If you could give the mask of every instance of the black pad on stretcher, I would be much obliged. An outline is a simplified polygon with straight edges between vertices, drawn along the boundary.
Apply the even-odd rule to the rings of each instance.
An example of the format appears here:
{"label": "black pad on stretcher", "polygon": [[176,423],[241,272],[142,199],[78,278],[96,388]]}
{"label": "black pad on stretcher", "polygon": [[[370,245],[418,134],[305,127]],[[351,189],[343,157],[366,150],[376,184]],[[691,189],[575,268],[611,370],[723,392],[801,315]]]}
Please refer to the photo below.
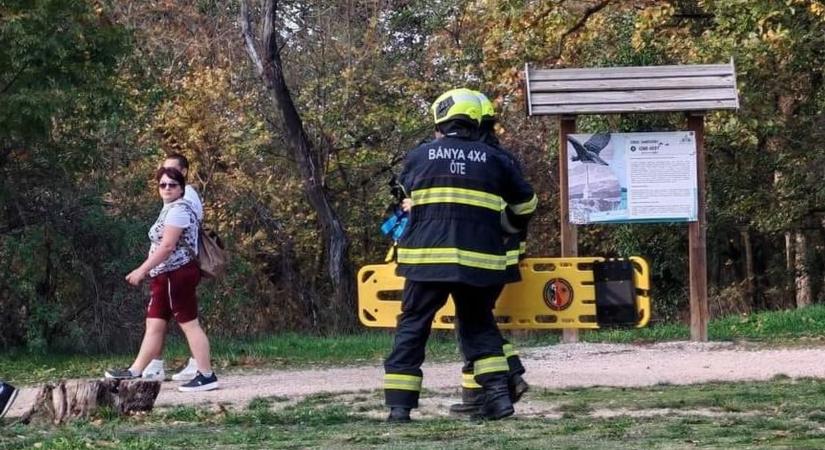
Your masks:
{"label": "black pad on stretcher", "polygon": [[636,295],[634,283],[634,269],[632,264],[629,260],[619,259],[614,259],[603,261],[593,262],[597,322],[600,327],[633,327],[639,320],[636,304]]}

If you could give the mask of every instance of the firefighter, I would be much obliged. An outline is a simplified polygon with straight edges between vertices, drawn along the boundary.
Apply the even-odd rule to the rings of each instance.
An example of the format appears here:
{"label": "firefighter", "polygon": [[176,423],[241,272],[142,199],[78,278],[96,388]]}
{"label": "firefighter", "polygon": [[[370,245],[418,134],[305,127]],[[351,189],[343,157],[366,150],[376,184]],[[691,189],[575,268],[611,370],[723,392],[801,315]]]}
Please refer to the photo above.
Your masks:
{"label": "firefighter", "polygon": [[[517,282],[521,280],[520,272],[518,266],[519,260],[524,257],[526,246],[527,222],[535,210],[534,206],[518,215],[514,214],[512,209],[505,206],[503,213],[503,229],[505,233],[507,256],[507,274],[506,283]],[[450,412],[457,414],[476,414],[484,401],[484,392],[482,387],[474,381],[473,363],[465,360],[465,364],[462,368],[461,403],[450,405]],[[477,139],[489,145],[496,148],[511,159],[517,170],[521,175],[521,167],[514,155],[501,146],[495,132],[495,112],[493,104],[486,95],[477,91],[473,91],[479,99],[482,109],[482,116]],[[512,403],[517,403],[530,387],[522,377],[525,370],[518,353],[512,344],[504,340],[503,352],[507,360],[509,369],[508,386]],[[497,295],[493,300],[493,309]],[[514,223],[520,225],[515,228]]]}
{"label": "firefighter", "polygon": [[410,410],[418,406],[426,344],[434,316],[451,294],[455,304],[462,354],[474,367],[474,380],[484,389],[484,401],[478,413],[478,417],[495,420],[512,415],[514,411],[508,388],[508,366],[503,350],[504,343],[492,313],[492,306],[507,278],[507,251],[502,235],[501,204],[510,204],[517,222],[525,212],[535,210],[536,198],[530,185],[524,180],[512,159],[500,150],[476,140],[481,118],[481,106],[477,96],[469,89],[455,89],[442,94],[431,107],[436,129],[436,140],[418,146],[407,154],[400,180],[410,197],[410,216],[406,231],[400,240],[397,255],[398,275],[405,278],[401,312],[392,351],[385,361],[384,387],[390,422],[406,422],[410,420]]}

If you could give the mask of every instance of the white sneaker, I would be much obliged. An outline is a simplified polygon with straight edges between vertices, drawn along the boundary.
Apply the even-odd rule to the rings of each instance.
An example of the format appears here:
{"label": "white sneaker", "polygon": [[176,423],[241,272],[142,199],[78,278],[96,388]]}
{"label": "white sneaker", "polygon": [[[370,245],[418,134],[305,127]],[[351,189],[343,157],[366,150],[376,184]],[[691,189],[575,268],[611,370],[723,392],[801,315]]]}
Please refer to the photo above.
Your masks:
{"label": "white sneaker", "polygon": [[172,380],[177,381],[189,381],[195,378],[198,373],[197,365],[195,359],[190,357],[187,366],[177,373],[172,376]]}
{"label": "white sneaker", "polygon": [[163,360],[157,359],[153,359],[142,372],[141,378],[145,380],[154,381],[165,381],[165,373]]}

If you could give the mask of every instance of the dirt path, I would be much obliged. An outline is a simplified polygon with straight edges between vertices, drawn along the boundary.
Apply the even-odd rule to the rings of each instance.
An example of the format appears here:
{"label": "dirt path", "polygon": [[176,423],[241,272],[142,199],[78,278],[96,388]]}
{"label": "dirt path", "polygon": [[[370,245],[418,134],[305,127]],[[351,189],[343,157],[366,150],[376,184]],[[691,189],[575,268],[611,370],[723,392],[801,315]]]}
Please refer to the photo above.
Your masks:
{"label": "dirt path", "polygon": [[[825,347],[800,348],[757,349],[726,343],[700,343],[672,342],[649,345],[585,344],[568,344],[521,350],[522,358],[527,370],[526,380],[535,388],[554,388],[600,386],[647,386],[661,383],[678,384],[702,383],[711,381],[766,380],[778,375],[825,378]],[[249,374],[237,373],[220,376],[221,389],[200,393],[181,393],[176,390],[178,383],[166,381],[156,402],[157,406],[212,404],[220,403],[233,407],[243,407],[256,397],[287,397],[293,399],[316,393],[338,393],[377,390],[381,388],[383,369],[377,366],[312,369],[261,371]],[[457,396],[460,379],[460,363],[424,364],[424,389],[444,391]],[[35,388],[25,388],[8,415],[19,416],[28,408],[35,394]]]}

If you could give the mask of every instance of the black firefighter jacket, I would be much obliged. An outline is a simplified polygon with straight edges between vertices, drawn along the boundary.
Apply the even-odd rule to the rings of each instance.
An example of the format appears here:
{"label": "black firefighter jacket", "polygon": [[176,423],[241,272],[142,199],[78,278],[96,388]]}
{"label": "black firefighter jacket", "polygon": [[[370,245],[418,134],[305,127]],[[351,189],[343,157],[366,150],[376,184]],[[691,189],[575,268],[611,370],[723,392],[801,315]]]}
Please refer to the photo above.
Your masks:
{"label": "black firefighter jacket", "polygon": [[400,179],[413,203],[408,227],[399,243],[397,258],[399,275],[414,281],[445,282],[456,282],[479,286],[502,285],[509,281],[506,267],[518,262],[518,250],[507,252],[507,235],[502,228],[501,217],[504,210],[517,225],[520,220],[525,224],[536,208],[537,199],[532,188],[525,180],[514,158],[505,151],[476,140],[448,136],[420,145],[408,153]]}

